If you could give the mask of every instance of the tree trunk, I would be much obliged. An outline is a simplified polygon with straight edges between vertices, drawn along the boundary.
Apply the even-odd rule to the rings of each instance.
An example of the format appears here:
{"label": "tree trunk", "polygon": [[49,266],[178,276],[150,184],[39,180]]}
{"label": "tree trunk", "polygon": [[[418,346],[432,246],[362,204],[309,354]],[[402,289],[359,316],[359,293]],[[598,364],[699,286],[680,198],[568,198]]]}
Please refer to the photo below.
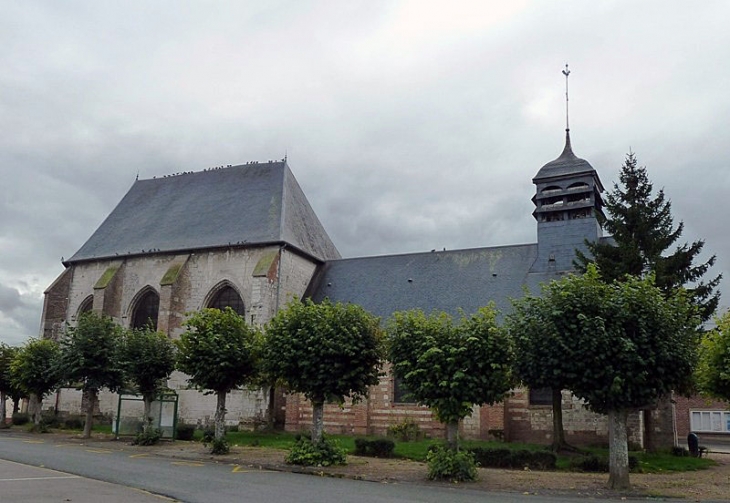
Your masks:
{"label": "tree trunk", "polygon": [[559,452],[566,444],[563,425],[562,404],[562,390],[553,387],[552,392],[553,429],[553,437],[552,450],[555,452]]}
{"label": "tree trunk", "polygon": [[98,398],[98,391],[94,389],[89,389],[84,391],[86,395],[87,399],[87,405],[86,416],[82,438],[90,438],[93,425],[93,416],[96,406]]}
{"label": "tree trunk", "polygon": [[0,392],[0,428],[4,428],[6,425],[6,417],[7,413],[6,406],[6,400],[7,398],[5,392]]}
{"label": "tree trunk", "polygon": [[215,438],[218,440],[225,438],[225,418],[226,410],[225,406],[226,402],[226,392],[220,390],[217,394],[217,403],[215,415]]}
{"label": "tree trunk", "polygon": [[312,402],[313,412],[312,437],[312,444],[318,444],[322,440],[323,430],[323,416],[324,402],[322,401]]}
{"label": "tree trunk", "polygon": [[562,451],[577,452],[579,449],[567,443],[564,432],[562,406],[562,390],[558,389],[552,389],[552,406],[553,428],[553,441],[551,446],[551,450],[557,453]]}
{"label": "tree trunk", "polygon": [[275,416],[276,412],[275,407],[275,385],[271,384],[268,389],[268,395],[267,418],[267,431],[274,431],[275,427]]}
{"label": "tree trunk", "polygon": [[453,421],[446,424],[447,442],[448,448],[454,451],[458,451],[458,442],[459,434],[458,436],[459,425],[459,421]]}
{"label": "tree trunk", "polygon": [[20,404],[21,398],[14,398],[13,401],[13,407],[12,414],[16,414],[19,413],[20,408]]}
{"label": "tree trunk", "polygon": [[628,452],[627,422],[628,410],[615,410],[608,413],[609,445],[609,474],[608,488],[614,490],[630,490]]}
{"label": "tree trunk", "polygon": [[28,410],[32,418],[35,425],[39,427],[41,420],[42,401],[35,393],[31,393],[29,397]]}
{"label": "tree trunk", "polygon": [[145,434],[151,430],[152,422],[151,410],[152,402],[154,398],[150,396],[144,395],[143,398],[144,413],[144,417],[143,430]]}

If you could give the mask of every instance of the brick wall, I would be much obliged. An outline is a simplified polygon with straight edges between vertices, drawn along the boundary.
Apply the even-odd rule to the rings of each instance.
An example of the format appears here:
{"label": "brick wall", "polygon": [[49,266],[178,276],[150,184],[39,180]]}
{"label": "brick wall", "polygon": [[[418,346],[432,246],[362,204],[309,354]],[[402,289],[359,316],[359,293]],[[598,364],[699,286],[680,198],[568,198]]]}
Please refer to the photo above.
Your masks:
{"label": "brick wall", "polygon": [[730,403],[723,401],[714,400],[696,395],[688,398],[679,396],[675,397],[675,403],[677,435],[680,442],[686,440],[687,435],[692,431],[691,427],[690,414],[692,410],[703,411],[730,411]]}
{"label": "brick wall", "polygon": [[44,300],[40,332],[40,337],[45,338],[56,339],[62,329],[67,317],[66,315],[68,302],[69,292],[74,274],[73,268],[66,268],[54,282],[44,293]]}
{"label": "brick wall", "polygon": [[[386,374],[377,385],[371,387],[366,400],[356,404],[347,401],[342,407],[332,404],[326,405],[324,416],[325,431],[334,434],[375,435],[385,435],[389,427],[407,420],[415,422],[423,433],[432,438],[445,438],[445,425],[437,420],[429,408],[419,405],[393,402],[393,379],[386,364]],[[478,407],[460,424],[460,435],[464,438],[471,439],[488,438],[488,431],[494,429],[502,429],[504,425],[504,407],[499,405]],[[286,431],[299,431],[311,429],[312,419],[312,405],[301,395],[289,393],[286,397]]]}

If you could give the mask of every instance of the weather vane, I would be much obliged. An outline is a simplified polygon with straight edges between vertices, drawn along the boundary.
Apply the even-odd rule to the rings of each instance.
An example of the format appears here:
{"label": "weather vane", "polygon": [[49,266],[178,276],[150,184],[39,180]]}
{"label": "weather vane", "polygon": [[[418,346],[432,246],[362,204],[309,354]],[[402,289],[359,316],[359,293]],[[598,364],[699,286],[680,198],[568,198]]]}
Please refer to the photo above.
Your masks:
{"label": "weather vane", "polygon": [[565,77],[566,81],[566,94],[565,92],[566,100],[566,131],[569,131],[569,113],[568,106],[569,102],[568,87],[568,77],[570,73],[570,70],[568,69],[568,65],[566,62],[565,69],[561,71]]}

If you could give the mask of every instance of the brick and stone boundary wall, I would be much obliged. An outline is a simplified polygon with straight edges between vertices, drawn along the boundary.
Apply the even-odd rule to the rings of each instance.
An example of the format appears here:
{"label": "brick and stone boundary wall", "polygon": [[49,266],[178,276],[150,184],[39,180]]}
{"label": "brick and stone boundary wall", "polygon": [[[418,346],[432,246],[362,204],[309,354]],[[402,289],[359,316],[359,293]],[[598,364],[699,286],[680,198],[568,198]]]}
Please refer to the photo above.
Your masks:
{"label": "brick and stone boundary wall", "polygon": [[[329,404],[325,405],[324,420],[325,431],[331,434],[364,435],[386,436],[389,427],[408,420],[416,423],[423,434],[431,438],[445,438],[445,425],[437,420],[429,408],[411,403],[397,403],[393,401],[393,378],[388,371],[378,385],[371,387],[367,398],[354,404],[348,399],[343,405]],[[483,406],[475,409],[473,413],[462,422],[459,435],[466,439],[486,439],[491,429],[502,430],[504,426],[504,408],[501,403],[494,406]],[[310,431],[312,423],[312,404],[300,394],[287,394],[286,399],[286,416],[285,429],[291,432]]]}

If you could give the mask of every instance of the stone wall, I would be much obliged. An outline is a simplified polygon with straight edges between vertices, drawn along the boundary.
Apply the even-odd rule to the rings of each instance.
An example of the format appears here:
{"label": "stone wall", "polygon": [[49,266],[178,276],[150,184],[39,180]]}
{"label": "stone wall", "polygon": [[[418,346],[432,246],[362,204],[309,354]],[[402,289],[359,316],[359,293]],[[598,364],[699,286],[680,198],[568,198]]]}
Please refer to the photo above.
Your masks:
{"label": "stone wall", "polygon": [[[525,389],[518,389],[513,392],[512,396],[505,401],[505,439],[514,442],[524,442],[542,444],[550,444],[553,438],[552,411],[552,405],[529,405],[529,391]],[[578,445],[606,444],[608,440],[608,431],[607,416],[600,415],[592,412],[585,408],[582,401],[567,391],[562,392],[563,424],[567,443]],[[628,420],[629,432],[629,442],[642,446],[642,423],[641,414],[637,412],[630,415]]]}

